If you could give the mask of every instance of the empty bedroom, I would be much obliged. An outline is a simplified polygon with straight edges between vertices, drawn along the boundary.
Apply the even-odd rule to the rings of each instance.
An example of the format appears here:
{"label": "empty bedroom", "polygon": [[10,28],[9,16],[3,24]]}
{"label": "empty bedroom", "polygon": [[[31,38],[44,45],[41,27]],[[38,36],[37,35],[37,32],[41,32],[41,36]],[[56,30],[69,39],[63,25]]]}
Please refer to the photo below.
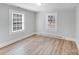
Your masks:
{"label": "empty bedroom", "polygon": [[0,55],[78,55],[79,53],[79,3],[0,3]]}

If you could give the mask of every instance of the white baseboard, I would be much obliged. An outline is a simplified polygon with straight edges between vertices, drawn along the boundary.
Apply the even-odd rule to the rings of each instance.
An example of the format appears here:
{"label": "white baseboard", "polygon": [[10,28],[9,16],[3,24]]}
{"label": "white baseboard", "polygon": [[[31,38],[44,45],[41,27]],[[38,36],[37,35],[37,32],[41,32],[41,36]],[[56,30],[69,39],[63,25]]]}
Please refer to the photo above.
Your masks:
{"label": "white baseboard", "polygon": [[32,33],[32,34],[27,35],[16,39],[7,41],[8,42],[1,42],[0,44],[0,48],[4,47],[11,44],[23,39],[31,36],[35,34],[36,33]]}
{"label": "white baseboard", "polygon": [[52,37],[50,36],[60,38],[56,36],[61,36],[63,40],[63,38],[66,40],[75,41],[78,49],[79,51],[79,40],[75,38],[68,37],[60,35],[53,35],[41,33],[36,33],[36,34],[45,36],[49,36]]}
{"label": "white baseboard", "polygon": [[79,40],[75,38],[67,37],[60,35],[53,35],[41,33],[37,33],[35,34],[46,36],[48,36],[52,37],[50,36],[60,38],[56,36],[60,36],[63,37],[62,40],[64,38],[66,40],[75,41],[78,49],[79,51]]}
{"label": "white baseboard", "polygon": [[47,33],[37,33],[35,34],[46,36],[58,38],[61,38],[67,40],[75,41],[75,38],[68,37],[60,35],[56,35]]}
{"label": "white baseboard", "polygon": [[[54,37],[56,37],[56,35],[51,35],[51,36],[49,34],[47,35],[48,34],[38,33],[33,33],[19,38],[18,39],[10,40],[6,42],[1,42],[0,44],[0,48],[4,47],[11,44],[23,39],[31,36],[35,34],[46,36],[48,36],[52,37],[50,36]],[[70,40],[75,41],[78,47],[79,50],[79,41],[76,40],[71,38],[61,36],[67,40]],[[60,36],[59,34],[58,36]]]}
{"label": "white baseboard", "polygon": [[79,50],[79,40],[75,40],[78,50]]}

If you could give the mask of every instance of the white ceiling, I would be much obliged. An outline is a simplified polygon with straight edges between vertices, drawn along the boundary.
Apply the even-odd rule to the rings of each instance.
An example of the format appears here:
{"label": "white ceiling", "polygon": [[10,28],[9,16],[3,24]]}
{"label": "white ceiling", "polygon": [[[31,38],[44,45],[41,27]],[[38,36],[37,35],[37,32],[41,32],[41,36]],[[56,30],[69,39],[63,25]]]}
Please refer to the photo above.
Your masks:
{"label": "white ceiling", "polygon": [[65,9],[63,10],[70,9],[74,9],[76,7],[77,3],[41,3],[41,6],[37,5],[34,3],[12,3],[9,5],[12,5],[23,8],[28,10],[37,11],[35,12],[44,11],[50,11],[61,10]]}

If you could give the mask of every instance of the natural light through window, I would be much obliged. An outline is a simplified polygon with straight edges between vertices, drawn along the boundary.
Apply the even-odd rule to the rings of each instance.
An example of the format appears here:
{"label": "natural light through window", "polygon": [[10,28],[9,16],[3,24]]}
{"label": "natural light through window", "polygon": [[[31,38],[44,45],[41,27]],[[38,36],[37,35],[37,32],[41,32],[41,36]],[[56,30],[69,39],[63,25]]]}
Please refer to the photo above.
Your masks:
{"label": "natural light through window", "polygon": [[24,14],[16,12],[12,12],[12,32],[16,32],[24,30]]}

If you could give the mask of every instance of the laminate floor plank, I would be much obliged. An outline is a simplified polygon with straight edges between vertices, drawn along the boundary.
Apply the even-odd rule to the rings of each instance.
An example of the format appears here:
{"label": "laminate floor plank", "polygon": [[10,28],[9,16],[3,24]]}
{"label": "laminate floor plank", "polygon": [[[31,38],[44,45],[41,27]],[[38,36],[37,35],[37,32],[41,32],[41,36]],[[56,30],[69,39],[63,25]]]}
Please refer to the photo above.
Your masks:
{"label": "laminate floor plank", "polygon": [[78,49],[76,43],[74,41],[70,41],[65,39],[56,38],[43,36],[39,35],[35,35],[33,36],[32,36],[28,38],[26,38],[22,40],[16,42],[5,47],[1,48],[0,49],[0,55],[78,55]]}

